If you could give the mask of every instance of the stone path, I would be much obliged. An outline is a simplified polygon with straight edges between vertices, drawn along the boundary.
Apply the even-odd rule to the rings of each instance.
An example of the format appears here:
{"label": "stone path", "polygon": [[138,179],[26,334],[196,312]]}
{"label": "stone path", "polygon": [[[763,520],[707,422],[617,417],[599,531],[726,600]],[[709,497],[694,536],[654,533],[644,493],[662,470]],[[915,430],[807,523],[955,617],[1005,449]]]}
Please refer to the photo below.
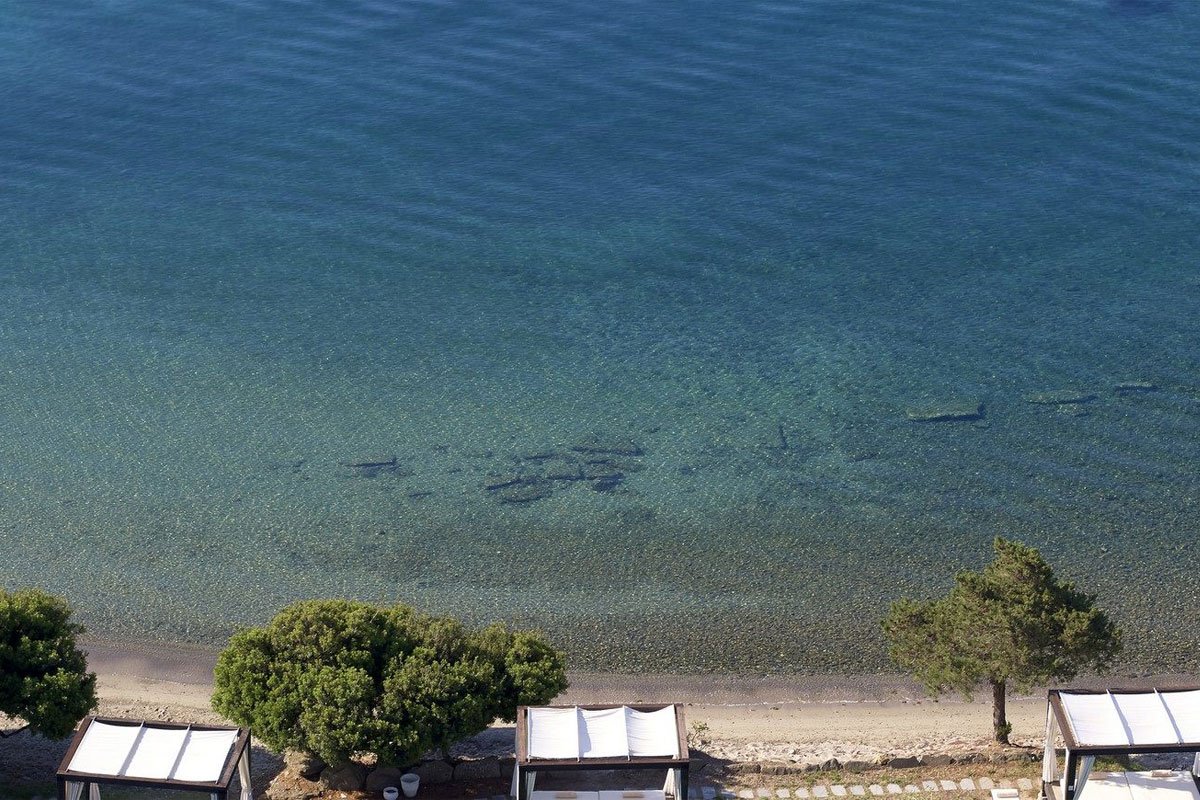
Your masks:
{"label": "stone path", "polygon": [[925,780],[903,786],[895,783],[862,785],[838,784],[819,784],[809,787],[771,789],[767,788],[745,789],[736,792],[720,787],[706,786],[689,789],[689,800],[832,800],[837,797],[847,799],[919,793],[990,791],[995,788],[1017,789],[1023,799],[1034,797],[1038,787],[1028,778],[994,780],[988,777],[966,778],[959,781],[946,780]]}
{"label": "stone path", "polygon": [[[966,778],[957,782],[949,780],[927,780],[902,786],[896,783],[863,785],[819,784],[809,787],[770,789],[766,788],[744,789],[737,792],[721,787],[707,786],[689,788],[689,800],[800,800],[842,798],[870,797],[921,793],[989,791],[994,788],[1018,789],[1022,800],[1033,800],[1036,796],[1037,787],[1030,778],[992,780],[989,776],[976,779]],[[511,800],[506,795],[478,800]]]}

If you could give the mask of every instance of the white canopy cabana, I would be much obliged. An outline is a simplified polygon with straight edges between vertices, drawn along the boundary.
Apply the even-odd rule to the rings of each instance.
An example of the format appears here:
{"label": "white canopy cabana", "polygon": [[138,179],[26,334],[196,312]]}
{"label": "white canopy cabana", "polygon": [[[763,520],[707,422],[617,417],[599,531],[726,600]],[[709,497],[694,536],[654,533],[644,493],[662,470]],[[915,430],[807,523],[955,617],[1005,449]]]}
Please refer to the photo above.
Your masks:
{"label": "white canopy cabana", "polygon": [[[1170,775],[1154,773],[1112,773],[1095,782],[1098,794],[1111,794],[1113,798],[1138,798],[1149,781],[1155,784],[1155,796],[1167,800],[1167,789],[1186,791],[1188,797],[1200,800],[1194,776],[1200,763],[1200,688],[1172,689],[1079,691],[1075,690],[1053,690],[1049,691],[1045,750],[1043,756],[1043,796],[1055,800],[1078,800],[1089,778],[1096,755],[1119,756],[1140,753],[1196,753],[1191,774],[1174,773],[1186,777],[1184,781],[1165,781]],[[1064,745],[1063,765],[1061,769],[1054,744],[1060,735]]]}
{"label": "white canopy cabana", "polygon": [[[511,794],[519,800],[547,800],[533,797],[537,772],[630,769],[667,769],[667,779],[663,790],[618,793],[625,797],[639,796],[649,800],[661,800],[666,794],[682,800],[687,796],[689,761],[683,707],[677,704],[661,706],[586,706],[518,707],[516,732],[517,752]],[[557,792],[552,795],[569,795],[575,800],[598,800],[586,792]]]}
{"label": "white canopy cabana", "polygon": [[213,800],[226,800],[235,770],[239,773],[241,787],[240,800],[251,800],[249,731],[245,729],[158,722],[145,722],[87,717],[77,731],[57,772],[59,800],[80,800],[85,794],[89,800],[99,800],[101,784],[208,792]]}

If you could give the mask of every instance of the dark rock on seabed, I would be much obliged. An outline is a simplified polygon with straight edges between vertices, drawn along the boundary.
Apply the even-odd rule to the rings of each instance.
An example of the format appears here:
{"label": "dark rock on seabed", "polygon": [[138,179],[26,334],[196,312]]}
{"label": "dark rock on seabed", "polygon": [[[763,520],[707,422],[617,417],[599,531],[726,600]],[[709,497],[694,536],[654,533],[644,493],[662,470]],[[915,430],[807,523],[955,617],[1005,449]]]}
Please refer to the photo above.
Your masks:
{"label": "dark rock on seabed", "polygon": [[595,435],[591,435],[573,446],[571,450],[581,453],[590,454],[608,454],[622,456],[641,457],[644,453],[642,448],[636,443],[631,440],[621,439],[610,439]]}
{"label": "dark rock on seabed", "polygon": [[981,401],[974,399],[955,400],[906,408],[906,417],[910,420],[918,422],[966,421],[977,420],[983,418],[983,405]]}
{"label": "dark rock on seabed", "polygon": [[628,474],[646,469],[640,458],[643,454],[641,447],[633,441],[622,439],[607,439],[592,435],[569,449],[550,448],[534,450],[512,457],[513,467],[511,472],[493,474],[482,486],[501,503],[518,505],[530,503],[550,497],[557,491],[566,490],[577,483],[588,482],[593,491],[604,493],[616,491],[624,482]]}

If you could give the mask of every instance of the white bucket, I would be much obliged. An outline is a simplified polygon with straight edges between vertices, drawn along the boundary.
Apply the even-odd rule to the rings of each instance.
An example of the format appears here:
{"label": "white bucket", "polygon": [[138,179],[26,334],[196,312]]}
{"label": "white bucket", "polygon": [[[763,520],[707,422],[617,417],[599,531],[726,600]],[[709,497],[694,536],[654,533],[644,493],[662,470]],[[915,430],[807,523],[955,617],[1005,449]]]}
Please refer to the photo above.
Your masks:
{"label": "white bucket", "polygon": [[400,780],[402,792],[406,798],[412,798],[416,796],[419,786],[420,776],[414,773],[407,773],[402,775]]}
{"label": "white bucket", "polygon": [[390,786],[383,789],[383,796],[384,800],[398,800],[400,792],[398,788],[393,786]]}

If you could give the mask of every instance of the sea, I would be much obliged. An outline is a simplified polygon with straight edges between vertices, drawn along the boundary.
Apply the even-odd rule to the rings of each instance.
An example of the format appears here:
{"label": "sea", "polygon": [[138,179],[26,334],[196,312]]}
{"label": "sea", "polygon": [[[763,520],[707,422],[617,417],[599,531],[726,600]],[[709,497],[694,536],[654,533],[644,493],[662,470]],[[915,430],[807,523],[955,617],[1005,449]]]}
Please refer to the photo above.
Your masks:
{"label": "sea", "polygon": [[10,0],[0,5],[0,584],[65,594],[91,635],[116,641],[217,644],[299,598],[350,597],[545,631],[578,669],[611,672],[866,673],[890,670],[879,624],[892,600],[942,595],[959,571],[987,563],[997,534],[1038,547],[1060,576],[1093,595],[1126,632],[1125,670],[1200,670],[1196,556],[1200,495],[1200,4],[1189,0],[305,0]]}

